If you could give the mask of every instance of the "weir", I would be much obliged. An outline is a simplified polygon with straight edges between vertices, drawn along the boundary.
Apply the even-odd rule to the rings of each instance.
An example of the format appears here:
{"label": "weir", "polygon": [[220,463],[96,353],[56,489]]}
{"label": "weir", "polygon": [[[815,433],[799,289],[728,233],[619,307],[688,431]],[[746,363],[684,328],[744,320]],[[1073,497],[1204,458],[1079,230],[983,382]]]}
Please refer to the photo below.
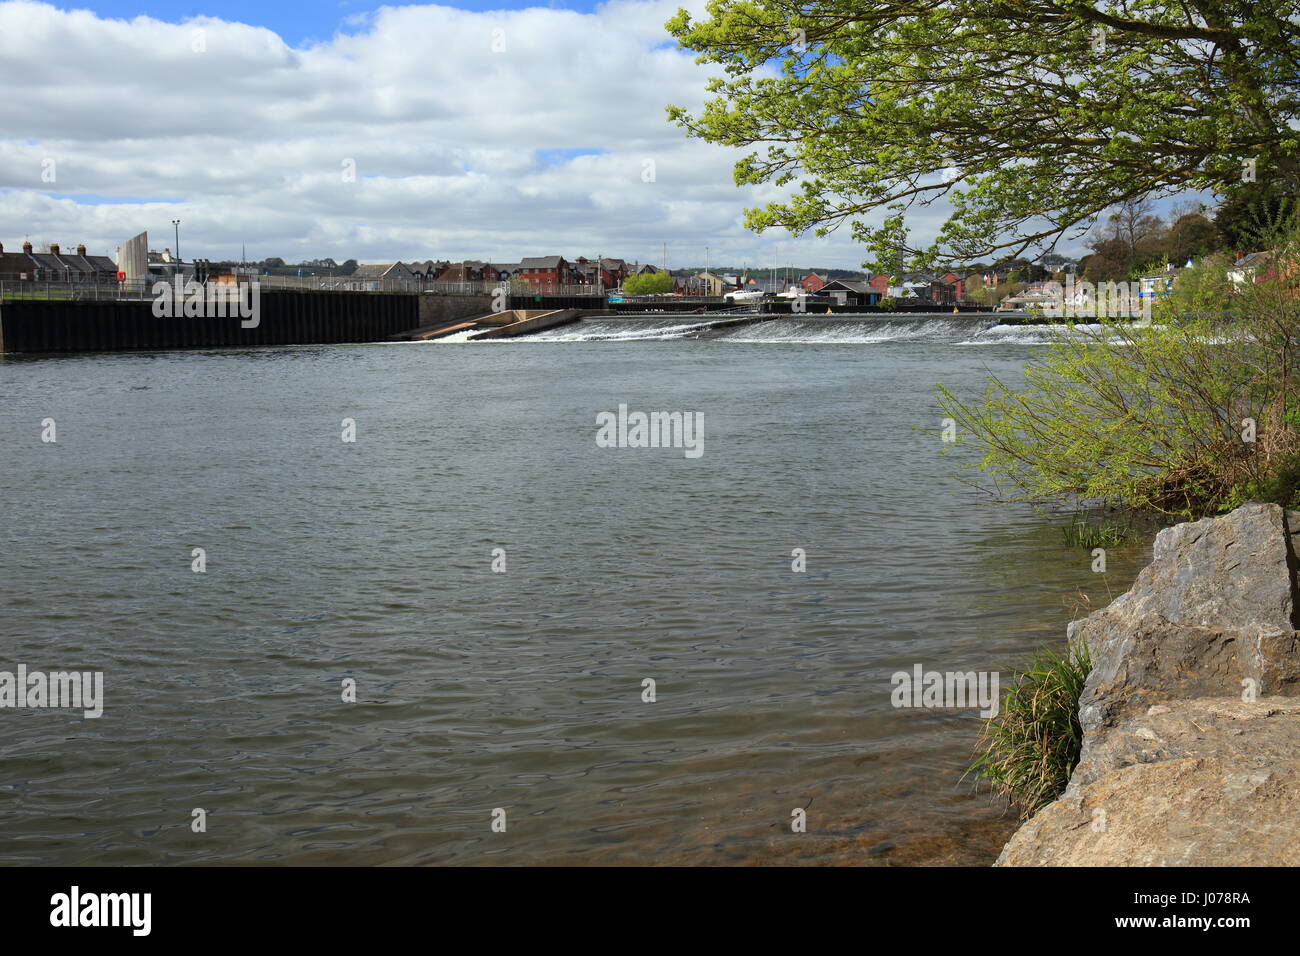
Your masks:
{"label": "weir", "polygon": [[1039,344],[1050,340],[1053,327],[1017,325],[1015,316],[980,313],[852,313],[779,315],[738,309],[705,313],[680,311],[616,312],[609,308],[556,308],[550,296],[540,309],[514,308],[493,314],[491,296],[261,291],[255,323],[231,315],[163,316],[150,299],[104,301],[23,299],[0,301],[0,352],[35,353],[212,348],[434,340],[457,341],[508,338],[547,342],[668,340],[686,338],[740,343],[843,344],[917,341],[956,344]]}
{"label": "weir", "polygon": [[580,322],[528,336],[529,341],[559,342],[694,339],[739,343],[810,344],[870,344],[894,342],[928,342],[961,345],[1007,344],[1012,345],[1041,344],[1051,340],[1055,327],[1005,324],[1007,317],[988,314],[962,314],[940,313],[916,314],[864,313],[854,314],[777,316],[760,314],[717,316],[677,314],[611,315],[585,316]]}

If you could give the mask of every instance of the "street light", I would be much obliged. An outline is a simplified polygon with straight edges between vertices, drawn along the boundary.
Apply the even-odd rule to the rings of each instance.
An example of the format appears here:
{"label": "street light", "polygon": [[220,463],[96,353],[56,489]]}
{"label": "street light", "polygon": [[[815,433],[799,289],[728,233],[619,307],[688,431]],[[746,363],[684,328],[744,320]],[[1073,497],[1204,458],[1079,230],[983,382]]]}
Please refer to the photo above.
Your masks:
{"label": "street light", "polygon": [[182,220],[171,220],[175,230],[175,254],[178,265],[181,260],[179,246],[179,225]]}

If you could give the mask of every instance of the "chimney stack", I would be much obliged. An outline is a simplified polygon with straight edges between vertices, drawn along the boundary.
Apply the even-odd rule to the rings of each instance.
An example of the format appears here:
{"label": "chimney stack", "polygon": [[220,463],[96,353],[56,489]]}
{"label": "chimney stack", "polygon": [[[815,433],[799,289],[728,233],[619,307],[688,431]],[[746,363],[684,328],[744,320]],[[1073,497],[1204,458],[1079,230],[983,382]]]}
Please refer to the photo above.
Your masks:
{"label": "chimney stack", "polygon": [[84,257],[86,254],[86,248],[84,244],[79,244],[76,248],[76,252],[78,256]]}
{"label": "chimney stack", "polygon": [[30,241],[25,241],[22,248],[25,254],[31,254],[33,250],[32,245]]}
{"label": "chimney stack", "polygon": [[55,243],[51,243],[49,249],[50,247],[50,253],[57,256],[60,252],[60,248],[59,244]]}

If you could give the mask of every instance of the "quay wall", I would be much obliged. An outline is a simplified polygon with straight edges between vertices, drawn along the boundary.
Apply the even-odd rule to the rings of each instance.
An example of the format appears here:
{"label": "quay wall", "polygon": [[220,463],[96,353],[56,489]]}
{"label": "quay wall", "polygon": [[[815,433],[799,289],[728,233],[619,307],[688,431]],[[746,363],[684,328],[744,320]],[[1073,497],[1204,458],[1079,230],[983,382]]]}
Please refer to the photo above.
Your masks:
{"label": "quay wall", "polygon": [[53,353],[201,348],[233,348],[301,344],[357,343],[387,340],[392,335],[421,325],[419,295],[379,295],[343,292],[297,292],[263,291],[258,302],[256,327],[244,328],[239,317],[155,317],[152,300],[84,301],[33,299],[0,302],[0,353]]}

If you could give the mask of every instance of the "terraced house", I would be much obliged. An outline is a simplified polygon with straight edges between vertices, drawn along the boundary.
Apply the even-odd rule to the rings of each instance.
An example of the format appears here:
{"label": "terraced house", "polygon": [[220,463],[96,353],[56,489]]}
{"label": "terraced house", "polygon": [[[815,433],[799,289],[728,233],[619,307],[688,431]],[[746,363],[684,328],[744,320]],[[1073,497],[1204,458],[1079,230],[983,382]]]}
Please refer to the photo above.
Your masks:
{"label": "terraced house", "polygon": [[117,281],[117,266],[110,257],[88,255],[85,245],[77,245],[75,253],[64,253],[58,243],[51,243],[47,252],[35,253],[31,242],[24,242],[20,253],[6,252],[0,243],[0,281],[12,282],[21,281],[74,283],[105,283]]}

